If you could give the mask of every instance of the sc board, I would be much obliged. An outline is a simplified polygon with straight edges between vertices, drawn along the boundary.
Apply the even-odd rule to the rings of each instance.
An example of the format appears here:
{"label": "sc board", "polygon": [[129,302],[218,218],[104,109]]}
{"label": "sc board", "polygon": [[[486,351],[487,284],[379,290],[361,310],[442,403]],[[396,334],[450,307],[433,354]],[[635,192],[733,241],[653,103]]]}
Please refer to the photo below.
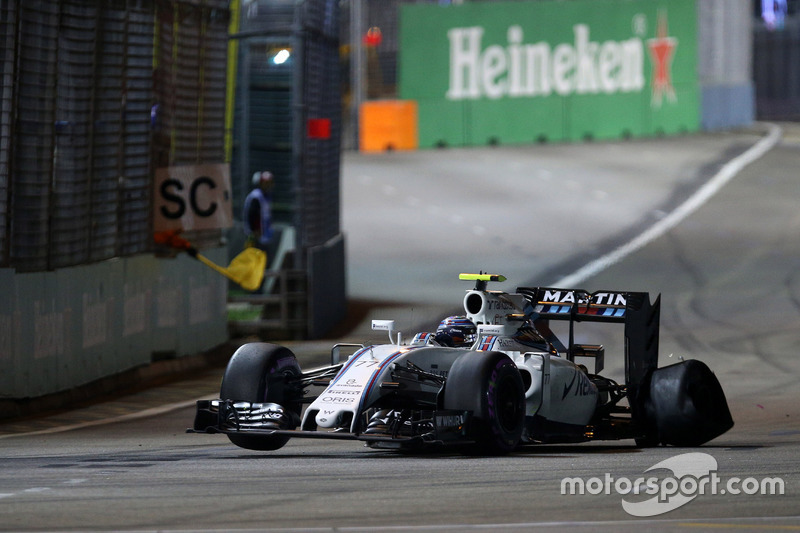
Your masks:
{"label": "sc board", "polygon": [[229,167],[225,163],[216,165],[195,165],[160,168],[156,170],[153,217],[155,232],[175,229],[190,230],[226,229],[232,226],[231,188]]}

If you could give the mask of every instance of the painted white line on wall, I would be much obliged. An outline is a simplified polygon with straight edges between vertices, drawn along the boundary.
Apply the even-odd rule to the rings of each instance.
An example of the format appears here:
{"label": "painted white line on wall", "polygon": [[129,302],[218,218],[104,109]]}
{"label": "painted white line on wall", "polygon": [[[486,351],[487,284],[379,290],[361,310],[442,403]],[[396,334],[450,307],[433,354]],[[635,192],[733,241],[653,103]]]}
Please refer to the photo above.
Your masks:
{"label": "painted white line on wall", "polygon": [[768,130],[767,135],[745,152],[727,163],[706,183],[692,196],[674,210],[638,236],[607,254],[591,262],[574,272],[556,281],[552,286],[565,287],[572,287],[576,286],[613,265],[667,233],[704,204],[745,167],[760,158],[777,144],[781,140],[782,131],[780,127],[774,124],[765,124]]}

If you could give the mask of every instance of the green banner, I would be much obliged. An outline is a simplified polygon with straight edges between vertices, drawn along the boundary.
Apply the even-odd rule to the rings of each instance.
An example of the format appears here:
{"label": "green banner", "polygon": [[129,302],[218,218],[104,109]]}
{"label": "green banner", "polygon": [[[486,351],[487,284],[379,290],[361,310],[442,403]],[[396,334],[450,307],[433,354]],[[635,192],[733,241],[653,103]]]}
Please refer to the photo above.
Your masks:
{"label": "green banner", "polygon": [[618,138],[667,134],[698,130],[700,93],[697,73],[696,0],[565,0],[526,2],[473,2],[460,5],[406,4],[401,9],[399,82],[401,98],[419,102],[419,146],[504,144],[551,141]]}

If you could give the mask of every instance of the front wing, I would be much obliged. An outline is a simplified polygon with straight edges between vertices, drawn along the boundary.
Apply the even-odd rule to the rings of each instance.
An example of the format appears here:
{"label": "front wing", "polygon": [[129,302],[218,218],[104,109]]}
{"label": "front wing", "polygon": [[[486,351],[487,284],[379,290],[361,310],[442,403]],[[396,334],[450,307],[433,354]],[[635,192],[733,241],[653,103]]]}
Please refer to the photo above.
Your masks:
{"label": "front wing", "polygon": [[406,434],[400,429],[390,433],[370,432],[355,433],[338,430],[312,431],[287,428],[295,425],[290,416],[280,405],[274,404],[239,402],[228,400],[198,400],[194,426],[186,431],[190,433],[216,433],[248,435],[276,436],[280,435],[296,438],[308,438],[364,441],[381,447],[392,448],[417,448],[429,446],[454,445],[465,445],[475,443],[469,436],[471,413],[467,411],[443,410],[429,411],[429,417],[424,420],[427,430],[417,434]]}

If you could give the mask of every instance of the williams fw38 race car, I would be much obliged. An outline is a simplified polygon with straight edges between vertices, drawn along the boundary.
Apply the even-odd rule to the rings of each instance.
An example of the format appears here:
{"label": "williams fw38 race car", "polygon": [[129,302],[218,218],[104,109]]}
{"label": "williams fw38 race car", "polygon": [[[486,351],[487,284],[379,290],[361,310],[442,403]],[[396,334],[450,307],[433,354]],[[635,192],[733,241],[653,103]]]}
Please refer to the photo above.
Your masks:
{"label": "williams fw38 race car", "polygon": [[[734,425],[721,385],[705,363],[691,359],[658,369],[660,297],[652,304],[648,293],[603,291],[589,293],[583,290],[539,287],[518,289],[513,294],[488,289],[488,283],[506,280],[502,275],[461,274],[460,279],[476,282],[463,298],[464,316],[445,318],[436,332],[416,334],[408,343],[394,333],[394,321],[373,320],[373,329],[388,331],[390,343],[379,345],[337,345],[332,348],[330,366],[303,372],[290,349],[266,343],[243,344],[231,357],[223,377],[219,399],[198,401],[193,433],[224,433],[237,446],[254,450],[277,450],[293,437],[359,440],[374,448],[403,449],[456,446],[472,454],[503,454],[528,444],[633,439],[638,446],[672,445],[697,446],[719,436]],[[583,322],[622,324],[624,331],[624,384],[602,376],[605,353],[603,345],[575,343],[575,326]],[[567,331],[557,338],[551,327]]]}

